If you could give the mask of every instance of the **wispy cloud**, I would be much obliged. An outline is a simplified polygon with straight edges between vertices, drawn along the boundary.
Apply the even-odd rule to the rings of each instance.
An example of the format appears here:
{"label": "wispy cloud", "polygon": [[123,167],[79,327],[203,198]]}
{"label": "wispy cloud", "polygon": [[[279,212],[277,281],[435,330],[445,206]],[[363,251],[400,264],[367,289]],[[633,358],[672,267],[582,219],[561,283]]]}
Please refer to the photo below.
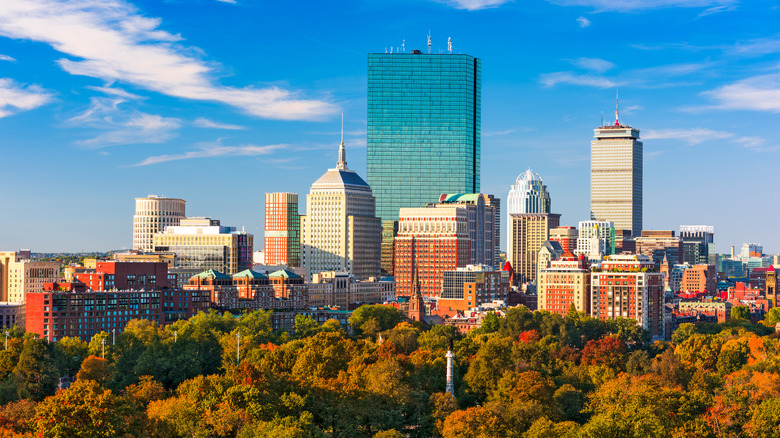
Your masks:
{"label": "wispy cloud", "polygon": [[707,8],[701,15],[705,15],[713,13],[732,9],[736,7],[738,0],[547,0],[552,3],[564,6],[579,6],[591,8],[598,12],[610,11],[625,12],[634,12],[651,9],[672,8]]}
{"label": "wispy cloud", "polygon": [[576,19],[576,20],[581,28],[586,28],[590,26],[591,25],[591,21],[585,17],[583,16],[581,16]]}
{"label": "wispy cloud", "polygon": [[225,146],[218,144],[202,145],[195,150],[179,154],[170,154],[151,156],[134,165],[135,166],[144,166],[174,161],[203,158],[209,158],[233,156],[248,156],[267,155],[272,153],[277,150],[283,149],[288,146],[283,144],[260,146],[253,145],[231,146]]}
{"label": "wispy cloud", "polygon": [[52,100],[52,95],[39,86],[35,85],[26,86],[16,83],[13,79],[7,78],[0,78],[0,118],[9,116],[20,112],[34,109],[46,104]]}
{"label": "wispy cloud", "polygon": [[780,112],[780,73],[769,74],[751,77],[719,87],[704,94],[717,102],[711,109],[749,110]]}
{"label": "wispy cloud", "polygon": [[728,53],[745,56],[759,56],[776,53],[780,52],[780,37],[776,36],[771,37],[753,39],[744,41],[740,41],[724,50]]}
{"label": "wispy cloud", "polygon": [[87,86],[86,88],[106,94],[119,97],[125,99],[130,100],[134,100],[143,99],[143,97],[135,94],[130,93],[122,89],[110,87],[110,86],[99,87],[95,86]]}
{"label": "wispy cloud", "polygon": [[673,139],[683,141],[690,145],[695,145],[703,142],[728,138],[733,137],[733,133],[722,131],[717,131],[706,128],[692,128],[690,129],[658,129],[660,130],[648,129],[644,131],[643,138],[647,140],[656,139]]}
{"label": "wispy cloud", "polygon": [[569,72],[554,72],[556,73],[541,74],[540,81],[545,87],[552,87],[561,84],[565,84],[585,86],[600,88],[612,88],[620,85],[620,82],[615,81],[602,76],[586,75],[577,74]]}
{"label": "wispy cloud", "polygon": [[0,54],[0,61],[2,61],[17,62],[15,61],[17,60],[10,56],[2,54]]}
{"label": "wispy cloud", "polygon": [[58,59],[57,63],[68,73],[133,84],[138,87],[179,98],[219,102],[236,107],[252,115],[264,118],[294,120],[319,118],[337,112],[337,105],[321,100],[300,99],[299,94],[277,87],[256,88],[251,86],[242,88],[220,85],[215,78],[214,64],[195,57],[198,49],[186,48],[178,44],[182,37],[160,29],[161,19],[142,16],[134,6],[122,0],[81,1],[77,2],[58,0],[27,0],[15,2],[5,2],[0,10],[0,36],[48,43],[56,50],[73,58]]}
{"label": "wispy cloud", "polygon": [[507,130],[492,132],[486,132],[482,134],[483,137],[498,136],[508,135],[517,131],[517,129],[507,129]]}
{"label": "wispy cloud", "polygon": [[593,58],[581,57],[571,61],[574,65],[580,68],[596,72],[601,73],[605,72],[615,67],[614,63],[598,58]]}
{"label": "wispy cloud", "polygon": [[237,4],[236,0],[216,0],[219,2],[233,4]]}
{"label": "wispy cloud", "polygon": [[438,2],[447,4],[453,7],[458,9],[462,9],[471,11],[489,8],[494,8],[514,0],[438,0]]}
{"label": "wispy cloud", "polygon": [[247,127],[238,125],[232,124],[221,123],[215,122],[202,117],[195,120],[192,125],[195,127],[202,128],[222,129],[227,130],[243,130]]}
{"label": "wispy cloud", "polygon": [[120,98],[93,97],[91,101],[89,108],[83,113],[68,120],[69,124],[76,126],[84,126],[106,131],[93,138],[77,142],[82,145],[91,148],[98,148],[115,145],[128,144],[162,143],[176,136],[181,123],[179,119],[144,113],[136,110],[125,110],[119,106],[126,102]]}

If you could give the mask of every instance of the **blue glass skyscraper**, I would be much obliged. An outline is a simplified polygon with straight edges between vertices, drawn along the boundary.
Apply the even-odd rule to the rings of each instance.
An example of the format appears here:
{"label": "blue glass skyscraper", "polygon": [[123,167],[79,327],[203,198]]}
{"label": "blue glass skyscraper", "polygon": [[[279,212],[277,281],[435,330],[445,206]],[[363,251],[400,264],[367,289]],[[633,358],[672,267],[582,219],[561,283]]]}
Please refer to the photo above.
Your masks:
{"label": "blue glass skyscraper", "polygon": [[416,50],[411,53],[389,53],[368,54],[368,71],[367,179],[376,197],[376,214],[384,220],[397,220],[400,207],[418,207],[437,202],[441,193],[480,193],[481,81],[481,60],[468,55],[458,54],[424,54]]}

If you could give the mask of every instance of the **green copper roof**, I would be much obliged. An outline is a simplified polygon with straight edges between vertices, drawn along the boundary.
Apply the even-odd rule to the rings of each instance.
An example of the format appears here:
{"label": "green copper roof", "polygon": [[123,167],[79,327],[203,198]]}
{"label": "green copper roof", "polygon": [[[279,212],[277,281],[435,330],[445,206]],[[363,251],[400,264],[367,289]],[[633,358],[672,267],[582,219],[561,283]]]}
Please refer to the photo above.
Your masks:
{"label": "green copper roof", "polygon": [[465,202],[476,202],[480,195],[479,193],[465,193],[461,194],[444,194],[443,193],[441,203]]}
{"label": "green copper roof", "polygon": [[233,278],[245,278],[264,279],[269,278],[265,275],[249,269],[242,271],[233,275]]}
{"label": "green copper roof", "polygon": [[291,271],[284,269],[280,270],[272,273],[267,277],[272,278],[277,278],[281,277],[288,278],[303,278]]}
{"label": "green copper roof", "polygon": [[229,279],[231,279],[232,278],[228,275],[224,274],[215,270],[207,270],[196,275],[193,277],[204,278]]}

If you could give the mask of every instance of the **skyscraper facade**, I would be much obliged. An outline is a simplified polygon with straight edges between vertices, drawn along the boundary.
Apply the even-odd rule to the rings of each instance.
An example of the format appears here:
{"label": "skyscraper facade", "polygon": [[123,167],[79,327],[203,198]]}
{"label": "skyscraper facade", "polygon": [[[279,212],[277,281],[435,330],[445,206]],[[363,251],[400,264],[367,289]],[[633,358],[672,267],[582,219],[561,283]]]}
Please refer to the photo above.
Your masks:
{"label": "skyscraper facade", "polygon": [[354,171],[347,168],[345,147],[343,141],[339,148],[339,159],[336,168],[331,168],[313,184],[307,197],[307,214],[301,216],[301,262],[306,271],[307,279],[311,279],[313,274],[329,271],[347,271],[359,280],[380,276],[381,221],[375,215],[375,200],[370,186]]}
{"label": "skyscraper facade", "polygon": [[684,263],[695,264],[716,264],[715,256],[716,256],[714,241],[714,227],[705,225],[680,225],[680,236],[683,240],[682,247],[683,252],[682,257]]}
{"label": "skyscraper facade", "polygon": [[550,229],[558,227],[560,223],[560,214],[540,213],[528,213],[524,214],[509,214],[509,220],[510,230],[508,243],[507,258],[514,270],[517,284],[532,281],[536,278],[538,264],[537,262],[540,249],[549,238]]}
{"label": "skyscraper facade", "polygon": [[136,209],[133,219],[133,249],[148,252],[153,251],[153,234],[164,231],[166,226],[176,226],[180,224],[181,219],[185,218],[185,201],[181,199],[159,197],[151,194],[148,198],[135,198]]}
{"label": "skyscraper facade", "polygon": [[550,213],[551,205],[551,199],[546,185],[544,185],[540,175],[528,169],[517,177],[515,184],[511,186],[507,199],[507,214],[542,213]]}
{"label": "skyscraper facade", "polygon": [[602,256],[610,255],[615,253],[615,227],[613,222],[605,221],[580,221],[578,224],[578,236],[577,240],[575,254],[580,255],[584,255],[592,260],[596,259],[600,260]]}
{"label": "skyscraper facade", "polygon": [[614,222],[615,228],[622,230],[631,230],[633,237],[639,236],[642,229],[643,175],[643,144],[639,140],[639,130],[629,126],[620,124],[618,119],[615,124],[594,129],[594,139],[591,143],[591,220]]}
{"label": "skyscraper facade", "polygon": [[367,179],[376,197],[376,214],[384,221],[398,219],[400,207],[418,208],[437,201],[440,193],[478,193],[480,189],[481,85],[481,60],[462,54],[424,54],[417,50],[410,53],[369,53],[368,66],[367,160]]}
{"label": "skyscraper facade", "polygon": [[298,211],[298,193],[265,193],[265,208],[264,263],[270,265],[300,266],[300,219]]}

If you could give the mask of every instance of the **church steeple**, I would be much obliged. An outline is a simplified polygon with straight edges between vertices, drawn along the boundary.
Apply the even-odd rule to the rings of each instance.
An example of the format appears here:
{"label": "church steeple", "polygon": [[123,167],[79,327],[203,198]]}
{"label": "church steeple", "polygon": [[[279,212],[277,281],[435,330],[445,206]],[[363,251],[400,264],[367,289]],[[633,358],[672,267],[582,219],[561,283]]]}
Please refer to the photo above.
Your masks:
{"label": "church steeple", "polygon": [[348,170],[346,159],[346,154],[345,147],[343,139],[344,134],[343,125],[343,112],[342,114],[341,138],[341,142],[339,148],[339,153],[338,158],[337,169],[342,170]]}

